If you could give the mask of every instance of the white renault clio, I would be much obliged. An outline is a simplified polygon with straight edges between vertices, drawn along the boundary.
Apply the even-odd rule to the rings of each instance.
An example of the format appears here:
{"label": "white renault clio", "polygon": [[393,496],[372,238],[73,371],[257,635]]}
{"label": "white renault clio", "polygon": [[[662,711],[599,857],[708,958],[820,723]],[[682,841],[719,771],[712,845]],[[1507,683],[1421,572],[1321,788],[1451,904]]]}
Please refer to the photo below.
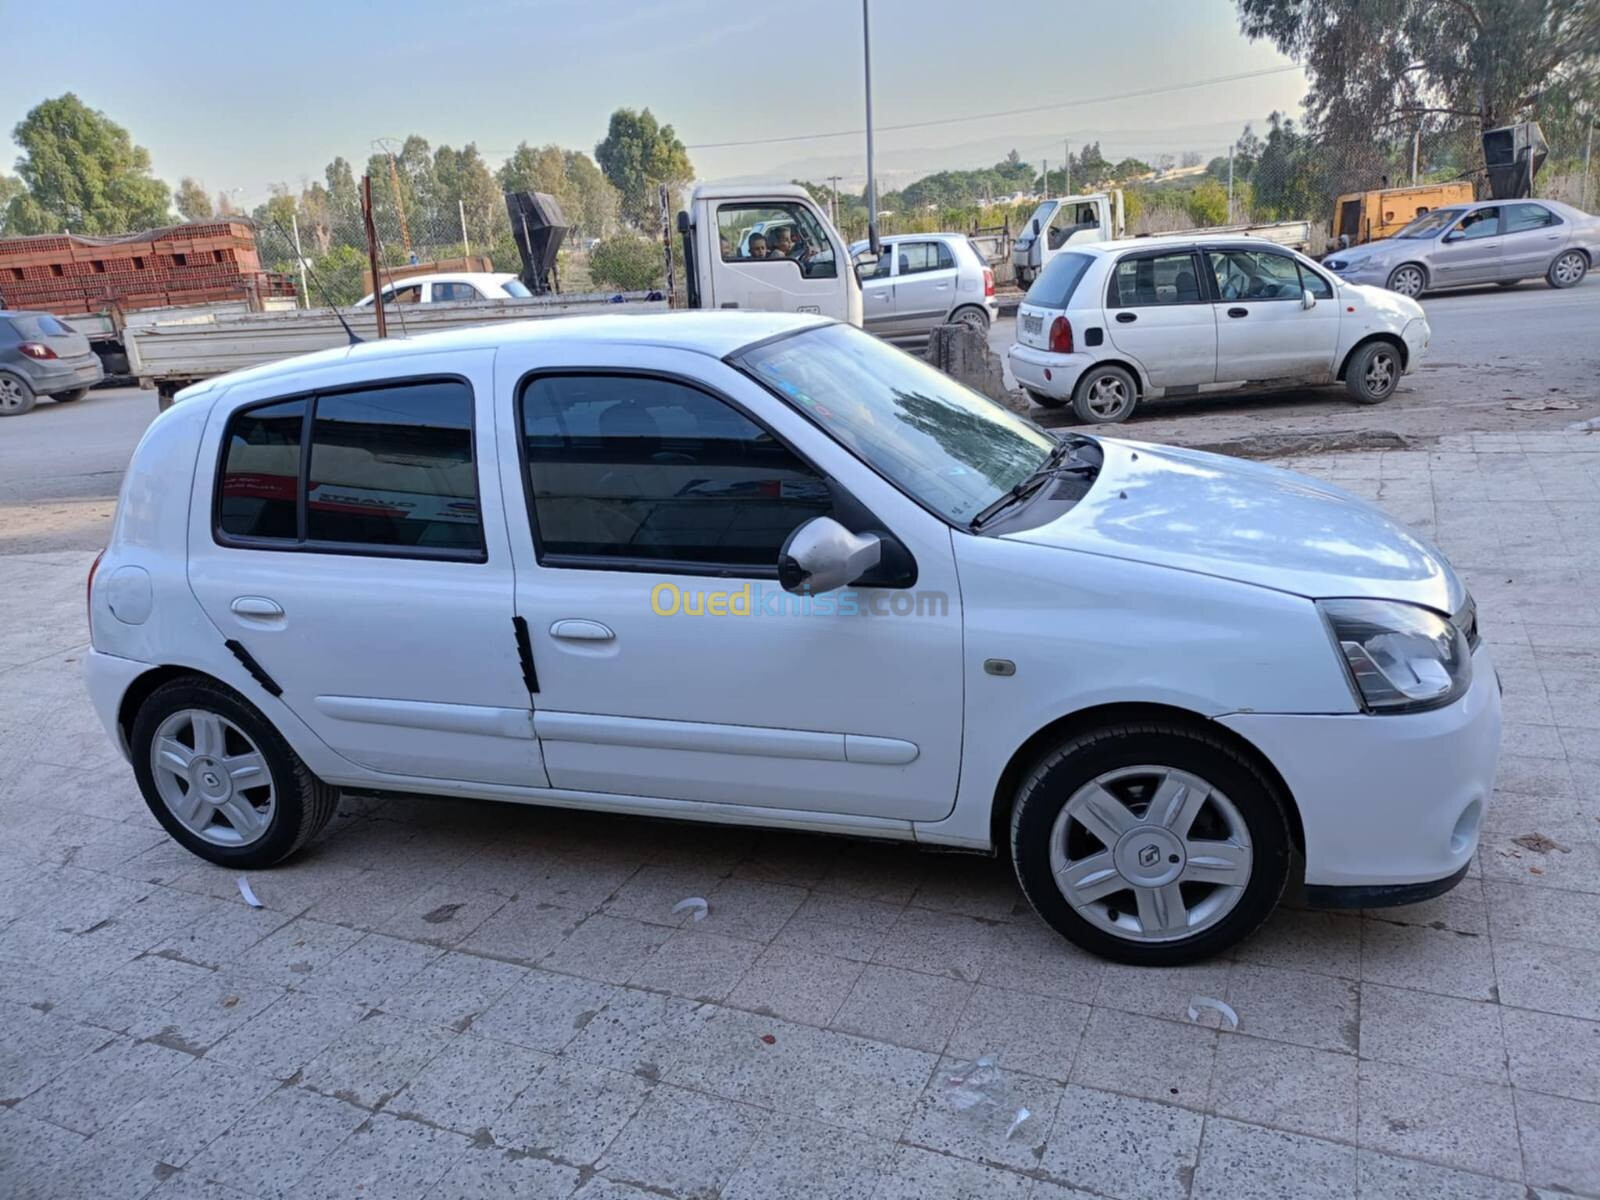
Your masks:
{"label": "white renault clio", "polygon": [[1344,383],[1353,400],[1371,405],[1390,398],[1403,375],[1416,369],[1427,348],[1431,331],[1419,303],[1381,288],[1344,282],[1289,249],[1247,236],[1200,238],[1174,236],[1078,246],[1053,258],[1027,292],[1017,315],[1017,340],[1007,354],[1012,375],[1038,405],[1054,408],[1070,403],[1079,421],[1095,424],[1125,420],[1142,400],[1219,391]]}
{"label": "white renault clio", "polygon": [[356,346],[243,372],[191,389],[149,428],[128,470],[110,543],[90,580],[89,690],[154,814],[177,841],[215,864],[265,868],[302,848],[330,818],[339,788],[383,789],[873,836],[1011,854],[1024,892],[1047,921],[1078,945],[1123,961],[1168,965],[1216,952],[1255,929],[1277,902],[1297,851],[1311,898],[1326,905],[1402,904],[1446,891],[1468,870],[1496,766],[1501,712],[1497,684],[1464,584],[1434,547],[1341,489],[1263,466],[1153,445],[1047,434],[871,336],[810,316],[716,313],[538,321]]}

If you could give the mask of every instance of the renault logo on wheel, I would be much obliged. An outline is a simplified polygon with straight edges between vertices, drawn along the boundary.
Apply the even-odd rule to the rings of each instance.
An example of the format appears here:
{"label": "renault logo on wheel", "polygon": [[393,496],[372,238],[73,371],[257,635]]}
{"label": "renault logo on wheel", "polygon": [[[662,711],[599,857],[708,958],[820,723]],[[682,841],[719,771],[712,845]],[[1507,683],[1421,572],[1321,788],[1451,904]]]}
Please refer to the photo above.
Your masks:
{"label": "renault logo on wheel", "polygon": [[1138,854],[1138,861],[1141,866],[1147,868],[1155,866],[1160,858],[1160,850],[1156,845],[1152,844],[1141,848]]}

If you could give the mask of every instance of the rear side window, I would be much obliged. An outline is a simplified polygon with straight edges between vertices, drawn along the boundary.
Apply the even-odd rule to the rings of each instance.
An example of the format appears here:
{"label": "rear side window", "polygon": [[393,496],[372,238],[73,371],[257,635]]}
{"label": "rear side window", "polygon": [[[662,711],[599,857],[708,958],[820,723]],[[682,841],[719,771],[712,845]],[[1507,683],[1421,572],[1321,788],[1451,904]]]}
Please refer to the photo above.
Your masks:
{"label": "rear side window", "polygon": [[1069,252],[1059,254],[1050,260],[1026,294],[1026,303],[1052,308],[1066,308],[1080,281],[1094,260],[1090,255]]}
{"label": "rear side window", "polygon": [[1141,307],[1204,302],[1193,257],[1189,250],[1168,254],[1146,255],[1121,259],[1116,266],[1108,293],[1107,304],[1111,307]]}
{"label": "rear side window", "polygon": [[943,242],[915,242],[898,244],[899,275],[907,275],[942,269],[952,269],[955,265],[953,257],[948,247]]}
{"label": "rear side window", "polygon": [[217,528],[221,538],[270,547],[483,561],[484,551],[473,451],[472,392],[462,380],[435,380],[338,391],[259,406],[236,413],[228,427],[218,489]]}
{"label": "rear side window", "polygon": [[1543,228],[1559,224],[1559,218],[1550,210],[1536,204],[1514,204],[1507,206],[1505,216],[1505,232],[1512,233]]}

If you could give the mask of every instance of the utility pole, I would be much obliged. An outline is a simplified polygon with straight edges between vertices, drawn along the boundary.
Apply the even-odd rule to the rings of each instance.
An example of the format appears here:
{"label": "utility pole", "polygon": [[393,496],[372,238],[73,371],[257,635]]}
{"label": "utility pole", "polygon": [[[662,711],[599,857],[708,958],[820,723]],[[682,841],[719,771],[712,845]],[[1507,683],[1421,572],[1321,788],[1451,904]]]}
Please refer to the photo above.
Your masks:
{"label": "utility pole", "polygon": [[1233,224],[1234,204],[1234,160],[1237,143],[1231,143],[1228,152],[1228,173],[1227,196],[1228,223]]}
{"label": "utility pole", "polygon": [[863,40],[865,82],[867,181],[867,196],[869,212],[868,229],[868,238],[870,250],[874,255],[881,254],[878,226],[877,193],[874,169],[871,69],[869,0],[862,0]]}
{"label": "utility pole", "polygon": [[1071,163],[1072,161],[1070,147],[1070,143],[1064,141],[1064,149],[1065,153],[1064,164],[1064,195],[1070,195],[1072,191],[1070,180]]}
{"label": "utility pole", "polygon": [[1416,186],[1418,182],[1420,149],[1420,141],[1421,129],[1420,124],[1414,134],[1411,174],[1411,186]]}
{"label": "utility pole", "polygon": [[839,224],[839,204],[838,187],[841,177],[837,175],[831,175],[827,177],[830,182],[832,189],[831,219],[836,229]]}
{"label": "utility pole", "polygon": [[373,218],[373,206],[370,174],[364,174],[361,183],[361,195],[364,230],[367,243],[369,263],[373,284],[374,308],[378,338],[387,338],[386,318],[383,300],[376,233]]}
{"label": "utility pole", "polygon": [[1042,159],[1042,198],[1048,198],[1050,192],[1048,164],[1048,159]]}

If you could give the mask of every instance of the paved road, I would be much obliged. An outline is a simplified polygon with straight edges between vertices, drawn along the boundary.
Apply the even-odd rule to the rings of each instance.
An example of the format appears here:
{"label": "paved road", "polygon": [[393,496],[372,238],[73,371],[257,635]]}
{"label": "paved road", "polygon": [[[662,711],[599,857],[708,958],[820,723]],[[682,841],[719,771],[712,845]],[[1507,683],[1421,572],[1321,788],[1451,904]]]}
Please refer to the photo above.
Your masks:
{"label": "paved road", "polygon": [[[1556,293],[1541,284],[1440,295],[1425,302],[1435,332],[1428,360],[1390,402],[1372,409],[1353,405],[1339,389],[1312,389],[1247,397],[1211,397],[1150,404],[1120,431],[1130,437],[1184,444],[1208,443],[1260,432],[1321,432],[1350,429],[1388,430],[1427,440],[1445,432],[1559,429],[1600,414],[1600,282],[1599,278],[1571,291]],[[115,389],[98,391],[73,406],[43,402],[29,415],[0,422],[0,554],[69,549],[97,549],[103,545],[122,471],[142,431],[157,411],[154,392]],[[1507,408],[1509,402],[1546,399],[1578,406],[1534,413]],[[991,344],[1002,354],[1011,341],[1014,321],[1007,317],[991,330]],[[1069,424],[1070,414],[1034,410],[1045,425]]]}

